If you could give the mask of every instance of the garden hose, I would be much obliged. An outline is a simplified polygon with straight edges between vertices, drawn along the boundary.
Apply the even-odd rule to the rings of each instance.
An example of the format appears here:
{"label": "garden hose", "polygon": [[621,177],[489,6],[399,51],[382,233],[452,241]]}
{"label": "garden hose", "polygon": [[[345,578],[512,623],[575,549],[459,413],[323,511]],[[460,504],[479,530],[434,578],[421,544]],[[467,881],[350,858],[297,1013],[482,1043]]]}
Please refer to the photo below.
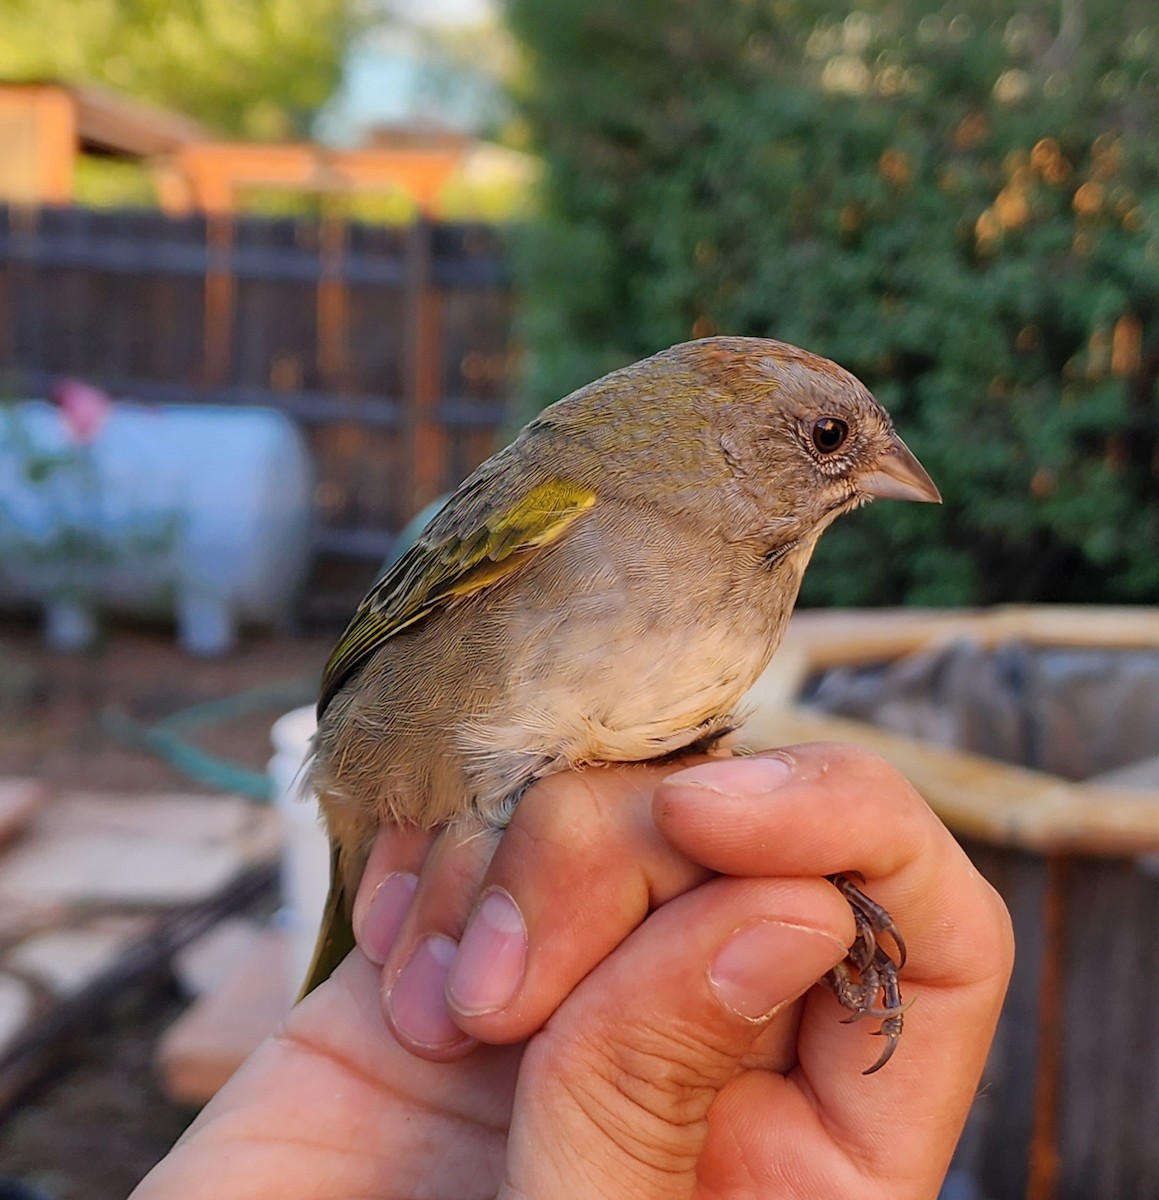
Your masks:
{"label": "garden hose", "polygon": [[269,802],[274,799],[274,785],[268,776],[208,752],[189,741],[185,736],[189,731],[233,720],[268,709],[283,712],[310,702],[316,694],[317,679],[310,676],[261,685],[229,696],[195,705],[173,714],[150,726],[139,721],[119,709],[107,708],[100,715],[100,727],[104,733],[125,745],[148,752],[168,763],[181,773],[213,789],[242,795],[258,801]]}

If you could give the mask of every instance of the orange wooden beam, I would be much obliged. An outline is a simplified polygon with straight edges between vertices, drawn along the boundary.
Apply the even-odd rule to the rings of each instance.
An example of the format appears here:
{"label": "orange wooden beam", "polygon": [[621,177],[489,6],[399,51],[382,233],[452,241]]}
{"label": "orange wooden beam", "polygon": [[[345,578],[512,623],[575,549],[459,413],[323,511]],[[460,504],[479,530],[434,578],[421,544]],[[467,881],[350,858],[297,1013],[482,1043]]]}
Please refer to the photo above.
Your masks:
{"label": "orange wooden beam", "polygon": [[463,146],[338,151],[307,144],[284,144],[197,142],[181,147],[170,161],[186,178],[196,207],[208,213],[224,213],[234,210],[238,191],[247,187],[267,187],[324,192],[385,191],[398,190],[412,197],[424,214],[433,214],[443,191],[463,157]]}
{"label": "orange wooden beam", "polygon": [[73,198],[73,166],[77,151],[76,114],[72,98],[65,88],[54,85],[32,85],[0,87],[0,117],[16,134],[5,139],[5,150],[0,153],[0,200],[31,204],[68,204]]}

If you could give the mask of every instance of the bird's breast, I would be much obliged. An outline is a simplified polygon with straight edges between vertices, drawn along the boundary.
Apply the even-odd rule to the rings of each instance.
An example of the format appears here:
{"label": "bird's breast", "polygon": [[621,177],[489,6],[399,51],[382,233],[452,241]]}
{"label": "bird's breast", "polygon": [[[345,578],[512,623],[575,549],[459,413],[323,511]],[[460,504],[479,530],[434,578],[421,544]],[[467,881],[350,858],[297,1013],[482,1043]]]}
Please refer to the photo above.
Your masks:
{"label": "bird's breast", "polygon": [[458,738],[483,796],[509,794],[534,763],[536,774],[590,762],[648,760],[687,746],[722,725],[767,664],[778,642],[793,596],[782,604],[760,562],[730,562],[706,552],[702,540],[645,524],[629,537],[600,538],[598,528],[543,559],[517,592],[519,610],[509,615],[517,630],[502,697],[461,725]]}

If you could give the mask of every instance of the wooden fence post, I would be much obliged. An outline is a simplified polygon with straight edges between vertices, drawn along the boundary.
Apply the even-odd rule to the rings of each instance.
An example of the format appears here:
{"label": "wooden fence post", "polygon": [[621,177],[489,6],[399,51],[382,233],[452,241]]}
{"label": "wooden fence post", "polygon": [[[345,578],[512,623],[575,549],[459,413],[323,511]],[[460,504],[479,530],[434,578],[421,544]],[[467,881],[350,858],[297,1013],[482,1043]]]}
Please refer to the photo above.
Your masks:
{"label": "wooden fence post", "polygon": [[[8,208],[8,238],[15,252],[0,280],[0,320],[4,321],[0,334],[0,359],[14,370],[14,378],[20,380],[22,363],[18,360],[21,352],[30,350],[34,355],[43,356],[47,334],[45,321],[28,320],[30,306],[34,314],[38,296],[39,256],[34,246],[42,224],[39,206],[15,203]],[[22,388],[25,384],[21,381],[16,384]]]}
{"label": "wooden fence post", "polygon": [[438,413],[441,385],[440,341],[441,331],[441,298],[432,278],[432,227],[429,221],[421,218],[416,220],[409,233],[407,249],[405,378],[405,405],[404,426],[406,433],[409,513],[413,515],[438,495],[444,487],[445,438]]}
{"label": "wooden fence post", "polygon": [[1061,1159],[1059,1148],[1060,1113],[1064,1038],[1063,1022],[1067,945],[1067,876],[1069,863],[1065,855],[1056,852],[1046,857],[1046,886],[1043,911],[1044,955],[1039,989],[1037,1057],[1035,1077],[1033,1124],[1029,1158],[1027,1200],[1054,1200],[1058,1193]]}
{"label": "wooden fence post", "polygon": [[207,255],[205,279],[204,344],[203,382],[206,387],[220,386],[227,382],[231,370],[234,326],[234,309],[235,293],[232,259],[234,236],[234,221],[232,215],[227,213],[210,213],[206,218],[206,243]]}
{"label": "wooden fence post", "polygon": [[347,223],[331,198],[325,198],[319,225],[319,251],[320,269],[317,296],[318,369],[324,388],[329,391],[348,392],[350,387],[349,338],[349,299],[344,273],[347,238]]}

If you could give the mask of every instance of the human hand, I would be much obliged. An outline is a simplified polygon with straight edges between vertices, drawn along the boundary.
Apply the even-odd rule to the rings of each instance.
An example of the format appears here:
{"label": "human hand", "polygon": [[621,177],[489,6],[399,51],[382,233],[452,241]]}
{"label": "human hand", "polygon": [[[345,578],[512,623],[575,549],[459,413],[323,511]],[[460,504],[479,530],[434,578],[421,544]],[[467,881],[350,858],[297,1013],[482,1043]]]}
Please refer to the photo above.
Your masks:
{"label": "human hand", "polygon": [[[907,783],[876,757],[845,747],[808,745],[769,758],[718,760],[672,775],[670,767],[607,768],[549,779],[528,794],[489,866],[485,847],[399,835],[379,841],[355,925],[378,958],[388,923],[369,898],[375,884],[395,870],[423,867],[415,900],[394,906],[395,935],[382,973],[357,954],[289,1017],[282,1031],[264,1045],[137,1192],[137,1200],[267,1196],[514,1197],[700,1197],[862,1195],[935,1196],[981,1072],[1012,962],[1010,926],[1001,903]],[[915,1000],[899,1052],[881,1075],[862,1077],[869,1042],[862,1027],[839,1024],[843,1010],[829,993],[809,985],[842,957],[854,931],[846,902],[819,876],[849,869],[863,873],[867,889],[894,914],[908,941],[907,994]],[[457,1008],[451,1041],[436,1039],[452,1011],[440,1005],[466,902],[478,886],[513,897],[527,934],[499,940],[497,959],[486,960],[469,932],[450,967],[449,992]],[[435,943],[407,984],[402,967],[430,935],[454,940]],[[382,1023],[379,992],[385,981],[390,1031]],[[514,1043],[473,1047],[458,1027],[479,1039]],[[417,1027],[427,1062],[412,1057]],[[481,1003],[506,990],[508,1004]]]}

